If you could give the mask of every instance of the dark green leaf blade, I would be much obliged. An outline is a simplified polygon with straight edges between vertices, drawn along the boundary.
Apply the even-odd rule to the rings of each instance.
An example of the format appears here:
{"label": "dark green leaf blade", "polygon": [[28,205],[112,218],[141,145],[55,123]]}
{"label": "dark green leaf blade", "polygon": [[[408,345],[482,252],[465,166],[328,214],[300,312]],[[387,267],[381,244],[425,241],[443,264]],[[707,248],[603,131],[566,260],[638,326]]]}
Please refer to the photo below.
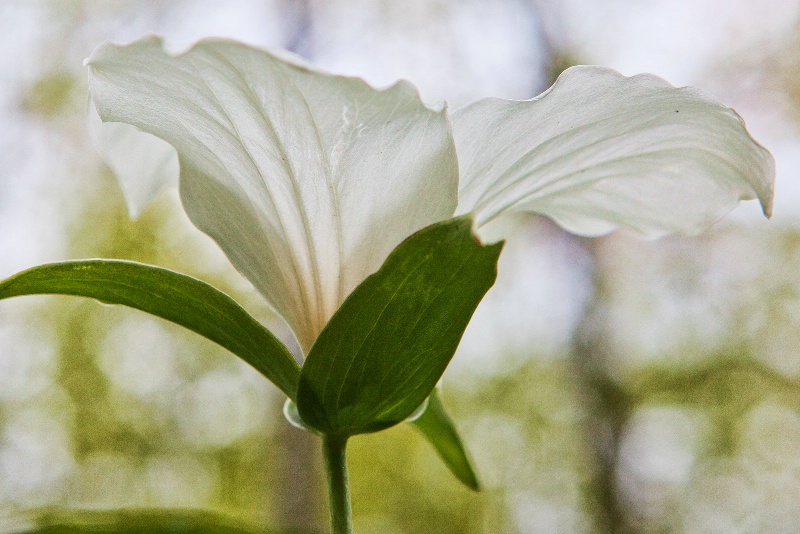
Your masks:
{"label": "dark green leaf blade", "polygon": [[244,360],[260,372],[291,398],[295,397],[299,371],[299,366],[284,345],[270,332],[230,297],[205,282],[167,269],[128,261],[96,259],[72,261],[41,265],[19,273],[0,282],[0,299],[26,295],[55,294],[88,297],[110,304],[119,304],[138,309],[185,327],[219,344]]}
{"label": "dark green leaf blade", "polygon": [[408,238],[395,249],[378,272],[369,277],[355,289],[325,327],[310,351],[300,375],[297,403],[300,415],[308,425],[326,434],[351,435],[381,430],[404,420],[428,397],[447,366],[477,305],[496,279],[496,265],[503,243],[484,246],[472,235],[472,220],[467,216],[429,226]]}
{"label": "dark green leaf blade", "polygon": [[[141,509],[87,510],[48,509],[44,510],[28,512],[20,517],[20,521],[30,526],[6,531],[18,534],[76,534],[90,532],[96,534],[264,534],[278,534],[278,531],[260,528],[217,513],[199,510],[181,509]],[[300,534],[300,531],[279,531],[283,534]]]}
{"label": "dark green leaf blade", "polygon": [[456,428],[454,423],[447,413],[436,388],[431,395],[426,409],[419,418],[415,419],[411,424],[419,430],[435,449],[445,464],[455,477],[472,490],[478,491],[480,487],[476,472]]}

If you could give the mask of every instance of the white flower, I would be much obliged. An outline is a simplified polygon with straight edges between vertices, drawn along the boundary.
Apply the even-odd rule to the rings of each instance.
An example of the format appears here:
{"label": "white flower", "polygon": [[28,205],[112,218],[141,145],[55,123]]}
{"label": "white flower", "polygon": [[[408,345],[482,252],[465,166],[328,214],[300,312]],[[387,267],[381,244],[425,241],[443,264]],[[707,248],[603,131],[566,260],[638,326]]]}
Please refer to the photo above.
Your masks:
{"label": "white flower", "polygon": [[[473,213],[477,228],[508,212],[529,211],[550,217],[572,232],[595,236],[623,226],[647,235],[700,232],[735,206],[739,200],[758,198],[769,216],[773,193],[774,163],[771,155],[750,137],[738,115],[693,89],[677,88],[650,74],[628,78],[599,66],[567,69],[547,92],[529,101],[482,100],[448,115],[444,106],[430,107],[422,103],[415,88],[404,80],[379,91],[359,79],[322,73],[289,53],[267,52],[227,40],[204,40],[178,56],[165,52],[160,38],[148,37],[125,46],[101,44],[87,61],[92,101],[103,121],[111,123],[95,130],[98,148],[121,177],[133,213],[174,180],[174,151],[160,140],[137,133],[127,124],[166,141],[176,150],[180,164],[180,191],[184,208],[195,225],[216,240],[233,264],[289,323],[306,353],[325,324],[350,292],[379,266],[397,244],[415,231],[456,214]],[[136,147],[120,139],[138,137]]]}

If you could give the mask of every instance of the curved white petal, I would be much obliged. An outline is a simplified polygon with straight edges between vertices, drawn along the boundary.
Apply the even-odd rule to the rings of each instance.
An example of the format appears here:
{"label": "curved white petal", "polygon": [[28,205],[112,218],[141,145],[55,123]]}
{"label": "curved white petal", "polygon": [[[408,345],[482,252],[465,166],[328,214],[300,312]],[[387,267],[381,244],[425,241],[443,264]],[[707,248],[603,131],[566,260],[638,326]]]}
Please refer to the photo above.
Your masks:
{"label": "curved white petal", "polygon": [[103,159],[120,181],[131,217],[136,217],[147,204],[166,188],[178,185],[179,167],[177,153],[172,145],[153,135],[142,131],[132,125],[121,123],[102,122],[93,104],[89,102],[87,112],[87,124],[93,144]]}
{"label": "curved white petal", "polygon": [[316,71],[294,56],[274,54],[226,40],[205,40],[176,57],[165,53],[159,38],[149,37],[125,46],[101,45],[88,60],[91,96],[103,120],[128,123],[170,142],[178,151],[181,167],[181,198],[193,223],[215,239],[238,270],[244,274],[290,324],[305,351],[348,293],[379,265],[402,239],[430,223],[453,216],[457,192],[457,161],[445,111],[425,107],[412,85],[402,82],[378,91],[359,79],[335,76]]}
{"label": "curved white petal", "polygon": [[574,67],[565,71],[548,91],[530,101],[481,100],[454,113],[452,120],[461,174],[458,213],[475,212],[479,226],[508,211],[532,211],[549,216],[569,230],[584,235],[599,235],[622,225],[649,236],[671,232],[696,233],[707,227],[744,199],[759,198],[766,215],[770,213],[773,193],[774,163],[771,155],[748,135],[740,116],[691,88],[675,88],[653,75],[640,75],[628,78],[610,69],[595,67]]}

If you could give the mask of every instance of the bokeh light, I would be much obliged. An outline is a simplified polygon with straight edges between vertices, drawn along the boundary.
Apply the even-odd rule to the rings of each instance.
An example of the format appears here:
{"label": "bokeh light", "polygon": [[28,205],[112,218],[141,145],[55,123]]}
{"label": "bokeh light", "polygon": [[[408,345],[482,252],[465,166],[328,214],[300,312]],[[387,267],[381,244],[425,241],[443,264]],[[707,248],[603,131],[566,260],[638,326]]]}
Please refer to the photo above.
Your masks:
{"label": "bokeh light", "polygon": [[[0,278],[42,262],[81,257],[117,257],[153,263],[198,276],[231,294],[298,352],[288,330],[211,242],[190,225],[175,193],[166,193],[131,221],[120,187],[94,151],[85,128],[86,84],[82,61],[101,40],[130,41],[149,31],[164,34],[176,49],[205,36],[231,37],[260,46],[289,48],[323,67],[385,85],[404,77],[416,83],[427,102],[447,100],[451,110],[481,97],[533,98],[564,68],[577,63],[599,63],[627,73],[654,72],[676,85],[695,84],[744,115],[750,132],[775,154],[779,171],[774,219],[767,223],[751,202],[701,236],[645,242],[622,232],[590,241],[569,235],[550,222],[529,216],[513,221],[497,284],[481,305],[442,384],[442,394],[478,467],[484,491],[472,494],[453,479],[424,440],[407,425],[352,440],[350,461],[357,532],[517,533],[791,533],[800,531],[800,212],[800,38],[800,7],[795,0],[652,0],[648,1],[446,0],[280,0],[193,1],[2,0],[0,14]],[[0,530],[11,532],[48,508],[184,507],[217,511],[260,524],[319,530],[326,520],[317,439],[287,426],[281,415],[282,395],[252,369],[206,341],[156,318],[79,299],[41,297],[0,302]]]}

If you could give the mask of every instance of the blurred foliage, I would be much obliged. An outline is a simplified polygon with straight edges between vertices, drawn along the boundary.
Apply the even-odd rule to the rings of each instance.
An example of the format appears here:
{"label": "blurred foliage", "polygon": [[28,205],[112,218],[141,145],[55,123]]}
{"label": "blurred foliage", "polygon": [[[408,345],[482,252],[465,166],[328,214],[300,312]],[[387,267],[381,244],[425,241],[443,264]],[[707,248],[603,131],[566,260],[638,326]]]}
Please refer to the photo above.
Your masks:
{"label": "blurred foliage", "polygon": [[75,75],[70,72],[55,72],[47,75],[35,81],[29,89],[23,102],[23,106],[27,111],[47,117],[53,116],[65,111],[65,108],[70,101],[71,92],[76,84]]}
{"label": "blurred foliage", "polygon": [[[766,231],[729,224],[699,238],[642,243],[620,234],[583,244],[594,257],[595,298],[571,347],[558,354],[488,355],[515,362],[495,373],[445,376],[442,398],[473,456],[483,491],[472,493],[455,480],[421,436],[407,424],[350,440],[349,460],[356,528],[360,534],[406,533],[753,532],[800,532],[800,338],[800,231],[773,223]],[[316,438],[287,426],[281,415],[282,397],[255,372],[218,347],[179,328],[134,312],[76,299],[41,298],[0,307],[0,516],[7,520],[0,530],[19,533],[10,521],[36,508],[187,508],[224,514],[224,523],[202,531],[217,515],[175,513],[166,532],[247,532],[247,525],[294,526],[301,532],[321,531],[326,512]],[[75,194],[62,199],[64,212],[49,214],[68,236],[65,257],[112,257],[152,263],[195,276],[225,291],[277,332],[285,329],[255,293],[186,221],[175,195],[164,194],[136,220],[130,220],[117,181],[94,158],[83,131],[86,88],[79,61],[98,39],[98,28],[156,21],[162,3],[172,15],[193,3],[54,1],[34,3],[47,13],[32,42],[42,43],[38,70],[19,74],[19,90],[9,90],[28,130],[40,129],[54,160],[36,170],[55,176],[41,194]],[[787,101],[800,102],[798,32],[775,37],[773,45],[744,53],[739,63],[760,74],[760,84]],[[161,511],[83,515],[94,533],[121,523],[128,532],[157,532],[149,521],[163,521]],[[41,516],[40,532],[78,532],[62,526],[76,511]],[[580,60],[577,51],[554,50],[549,76]],[[66,168],[69,183],[81,184],[70,190],[57,177]],[[9,176],[8,159],[0,159],[2,178]]]}

